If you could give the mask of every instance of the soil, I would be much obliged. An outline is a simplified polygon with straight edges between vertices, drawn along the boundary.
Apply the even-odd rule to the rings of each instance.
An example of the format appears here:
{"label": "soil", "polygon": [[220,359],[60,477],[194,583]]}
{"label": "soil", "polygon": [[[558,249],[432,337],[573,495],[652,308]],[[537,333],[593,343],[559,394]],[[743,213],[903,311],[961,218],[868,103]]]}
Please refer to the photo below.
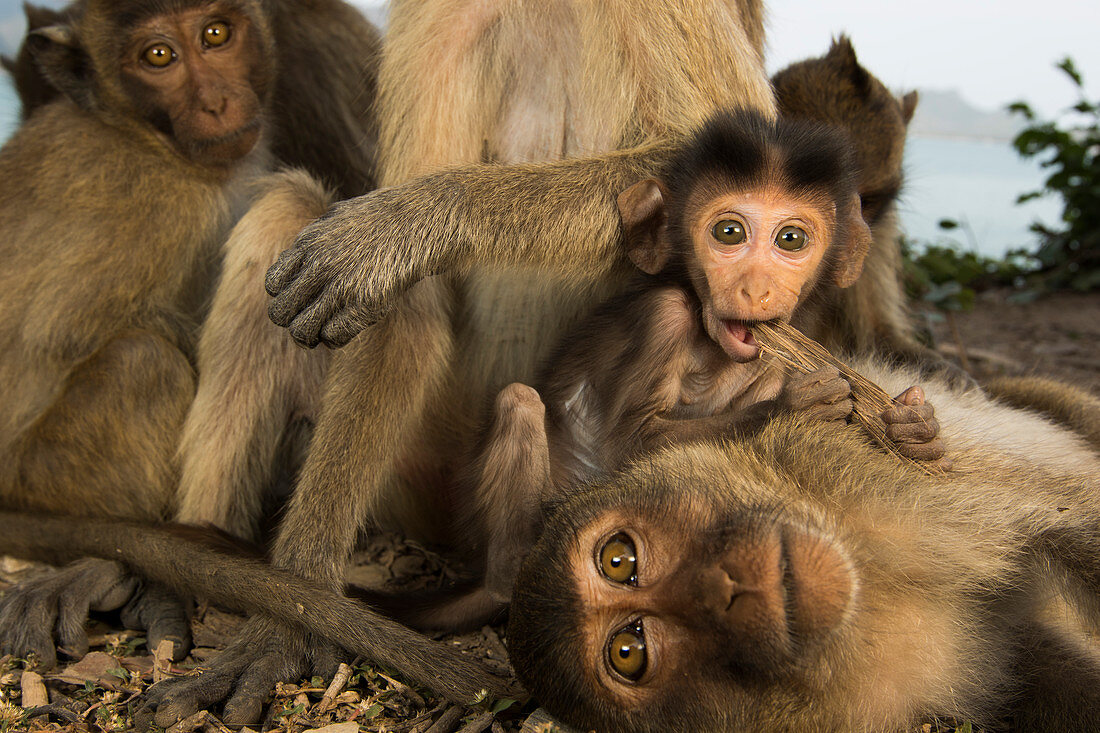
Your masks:
{"label": "soil", "polygon": [[1012,292],[994,291],[981,294],[972,311],[953,314],[947,317],[928,309],[916,309],[917,320],[931,330],[934,347],[948,358],[964,366],[979,380],[996,375],[1039,375],[1053,378],[1088,389],[1100,397],[1100,293],[1060,293],[1046,296],[1025,304],[1013,302]]}

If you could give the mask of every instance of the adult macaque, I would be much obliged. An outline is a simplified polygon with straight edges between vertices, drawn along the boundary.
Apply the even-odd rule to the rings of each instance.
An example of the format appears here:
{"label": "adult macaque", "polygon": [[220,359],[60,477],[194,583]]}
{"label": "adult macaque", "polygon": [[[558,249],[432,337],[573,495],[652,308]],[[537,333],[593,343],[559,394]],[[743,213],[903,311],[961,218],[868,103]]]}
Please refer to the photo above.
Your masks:
{"label": "adult macaque", "polygon": [[[1078,437],[1035,416],[996,405],[976,391],[948,393],[933,385],[957,471],[930,477],[872,448],[855,429],[780,416],[757,434],[732,443],[687,444],[644,457],[618,475],[580,488],[554,503],[538,542],[520,570],[511,607],[507,640],[514,668],[538,701],[568,723],[599,731],[734,730],[801,731],[909,731],[932,719],[967,720],[991,730],[1094,730],[1100,705],[1100,656],[1095,643],[1100,556],[1100,503],[1095,492],[1100,460]],[[860,365],[861,372],[896,390],[913,377]],[[1020,386],[1038,402],[1060,402],[1065,395],[1036,383]]]}
{"label": "adult macaque", "polygon": [[[377,128],[373,107],[381,40],[377,30],[360,11],[342,0],[259,0],[270,22],[274,45],[275,76],[271,93],[271,103],[265,111],[266,137],[275,160],[287,166],[303,168],[334,189],[339,199],[362,194],[374,187]],[[47,77],[33,56],[31,44],[24,43],[15,58],[4,57],[0,60],[12,76],[20,99],[23,119],[62,93]],[[75,0],[59,12],[25,3],[29,36],[42,27],[71,24],[81,13],[85,0]]]}
{"label": "adult macaque", "polygon": [[828,319],[828,327],[821,330],[821,342],[832,350],[840,349],[857,354],[874,350],[912,362],[935,361],[939,358],[916,342],[907,315],[899,277],[901,262],[896,205],[903,183],[903,158],[907,127],[917,106],[916,91],[897,98],[859,63],[849,38],[840,36],[824,56],[800,61],[778,72],[772,79],[780,116],[785,118],[810,120],[834,125],[848,131],[855,154],[862,213],[872,231],[873,243],[864,262],[863,273],[850,289],[836,291],[822,303],[821,316]]}
{"label": "adult macaque", "polygon": [[[272,84],[271,37],[265,15],[253,0],[176,2],[169,11],[156,2],[88,0],[72,24],[40,27],[26,40],[31,54],[61,97],[38,109],[0,151],[0,251],[6,263],[0,278],[0,376],[0,506],[8,510],[158,520],[172,513],[178,472],[175,455],[181,427],[195,392],[194,340],[216,277],[222,241],[250,195],[246,181],[265,166],[261,116]],[[118,568],[93,560],[6,594],[0,607],[0,651],[22,655],[34,651],[47,667],[55,661],[54,631],[64,647],[78,656],[87,644],[82,627],[88,606],[116,607],[127,599],[136,582],[112,583]],[[152,587],[132,600],[125,617],[148,630],[152,646],[167,637],[186,647],[190,626],[178,603]]]}

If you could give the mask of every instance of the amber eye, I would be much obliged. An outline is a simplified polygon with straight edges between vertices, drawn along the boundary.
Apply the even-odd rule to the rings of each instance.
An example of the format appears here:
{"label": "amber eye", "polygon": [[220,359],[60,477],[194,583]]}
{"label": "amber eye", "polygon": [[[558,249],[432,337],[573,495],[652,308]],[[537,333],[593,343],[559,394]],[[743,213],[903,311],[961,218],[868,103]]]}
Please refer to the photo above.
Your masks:
{"label": "amber eye", "polygon": [[640,679],[646,670],[647,660],[646,644],[640,619],[632,625],[621,630],[612,637],[608,649],[608,656],[610,665],[618,674],[627,679],[633,681]]}
{"label": "amber eye", "polygon": [[637,579],[637,563],[635,547],[630,537],[623,533],[618,533],[609,539],[600,550],[599,563],[601,571],[608,579],[620,583],[634,583]]}
{"label": "amber eye", "polygon": [[776,246],[786,251],[798,251],[804,248],[808,242],[808,236],[804,230],[795,226],[786,226],[780,230],[775,241]]}
{"label": "amber eye", "polygon": [[168,66],[174,62],[177,58],[176,54],[170,46],[164,43],[157,43],[147,48],[143,53],[142,58],[149,65],[158,68],[163,68]]}
{"label": "amber eye", "polygon": [[744,242],[747,238],[744,226],[740,221],[732,219],[726,219],[717,222],[712,229],[712,233],[715,239],[725,244],[739,244]]}
{"label": "amber eye", "polygon": [[206,47],[216,47],[225,44],[230,38],[230,27],[226,22],[220,21],[209,23],[203,30],[203,42]]}

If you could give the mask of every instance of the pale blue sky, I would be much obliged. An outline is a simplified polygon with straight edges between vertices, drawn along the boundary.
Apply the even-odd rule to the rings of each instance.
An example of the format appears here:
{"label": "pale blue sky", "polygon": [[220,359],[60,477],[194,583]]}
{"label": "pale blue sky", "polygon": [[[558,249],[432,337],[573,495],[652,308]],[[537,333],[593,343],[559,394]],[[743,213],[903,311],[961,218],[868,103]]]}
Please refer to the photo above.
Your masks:
{"label": "pale blue sky", "polygon": [[[974,105],[990,110],[1021,98],[1028,99],[1045,114],[1052,115],[1076,101],[1070,83],[1052,66],[1066,54],[1074,57],[1093,98],[1100,97],[1100,0],[1044,0],[1038,3],[1015,0],[773,0],[768,3],[769,70],[774,71],[795,60],[824,53],[834,33],[848,32],[862,62],[891,88],[957,89]],[[352,0],[361,7],[376,7],[385,4],[379,0]]]}

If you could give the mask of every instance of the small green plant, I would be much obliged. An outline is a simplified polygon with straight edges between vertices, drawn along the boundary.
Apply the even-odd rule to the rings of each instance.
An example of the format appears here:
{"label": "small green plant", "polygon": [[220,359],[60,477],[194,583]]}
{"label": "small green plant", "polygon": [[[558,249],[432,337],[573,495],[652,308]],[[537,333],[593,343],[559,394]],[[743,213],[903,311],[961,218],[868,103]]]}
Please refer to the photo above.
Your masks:
{"label": "small green plant", "polygon": [[1067,110],[1069,122],[1040,121],[1031,107],[1023,100],[1008,106],[1011,112],[1022,115],[1030,124],[1016,136],[1012,144],[1021,156],[1028,158],[1050,153],[1039,165],[1052,171],[1041,190],[1021,194],[1017,203],[1055,193],[1063,198],[1062,229],[1053,229],[1034,222],[1030,228],[1043,238],[1035,256],[1040,266],[1034,283],[1045,290],[1070,289],[1088,291],[1100,288],[1100,102],[1090,101],[1085,95],[1083,79],[1068,56],[1057,65],[1072,81],[1078,91],[1078,102]]}

